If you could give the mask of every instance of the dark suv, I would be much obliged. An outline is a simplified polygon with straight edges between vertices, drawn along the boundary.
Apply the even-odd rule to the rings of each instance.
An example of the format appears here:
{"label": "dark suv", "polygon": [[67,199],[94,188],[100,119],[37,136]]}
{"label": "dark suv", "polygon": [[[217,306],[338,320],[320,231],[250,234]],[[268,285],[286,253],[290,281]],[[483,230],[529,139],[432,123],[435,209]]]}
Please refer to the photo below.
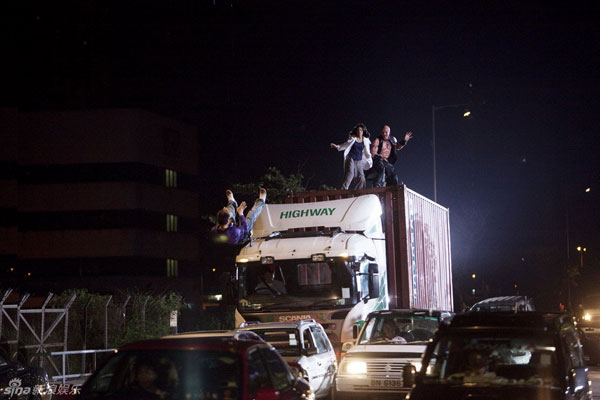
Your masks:
{"label": "dark suv", "polygon": [[182,399],[224,399],[235,400],[315,399],[306,380],[294,378],[287,364],[273,347],[252,332],[214,331],[169,336],[161,339],[142,341],[123,346],[100,368],[96,370],[83,387],[79,399],[139,400],[144,399],[159,400]]}
{"label": "dark suv", "polygon": [[471,312],[455,316],[449,325],[441,326],[426,350],[421,371],[416,375],[416,383],[410,395],[410,400],[435,399],[549,399],[591,399],[591,392],[579,338],[571,317],[565,314],[553,314],[532,312],[505,313],[501,312]]}

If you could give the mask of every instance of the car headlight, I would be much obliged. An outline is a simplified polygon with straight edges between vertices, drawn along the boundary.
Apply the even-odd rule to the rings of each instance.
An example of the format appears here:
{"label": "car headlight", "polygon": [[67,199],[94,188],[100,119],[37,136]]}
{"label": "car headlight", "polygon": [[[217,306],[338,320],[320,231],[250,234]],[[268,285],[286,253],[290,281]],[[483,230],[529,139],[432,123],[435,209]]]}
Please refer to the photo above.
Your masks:
{"label": "car headlight", "polygon": [[346,365],[345,372],[349,374],[366,374],[367,372],[367,366],[366,362],[362,361],[348,361]]}
{"label": "car headlight", "polygon": [[414,367],[416,372],[419,372],[422,366],[422,363],[420,362],[413,362],[411,363]]}
{"label": "car headlight", "polygon": [[591,321],[592,319],[592,318],[591,314],[587,313],[586,312],[583,316],[583,320],[587,321]]}

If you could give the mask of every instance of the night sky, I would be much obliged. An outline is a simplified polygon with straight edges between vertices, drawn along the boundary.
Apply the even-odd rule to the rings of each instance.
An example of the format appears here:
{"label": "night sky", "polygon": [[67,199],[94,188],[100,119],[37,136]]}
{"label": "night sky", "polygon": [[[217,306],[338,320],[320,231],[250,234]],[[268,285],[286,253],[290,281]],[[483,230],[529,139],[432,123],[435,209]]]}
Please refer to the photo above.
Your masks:
{"label": "night sky", "polygon": [[457,288],[466,285],[471,272],[488,282],[494,295],[519,293],[534,296],[540,303],[554,306],[567,263],[567,213],[572,262],[577,264],[576,244],[587,246],[584,275],[591,288],[600,275],[599,149],[600,115],[600,16],[590,2],[505,1],[499,2],[304,1],[71,1],[67,2],[21,1],[8,15],[9,45],[16,53],[18,80],[7,74],[1,104],[27,110],[111,107],[140,107],[197,125],[201,144],[201,179],[206,190],[215,194],[206,200],[206,214],[212,213],[223,202],[223,192],[231,183],[257,179],[272,165],[287,174],[301,171],[313,190],[322,184],[340,187],[342,175],[342,154],[329,148],[329,142],[341,143],[356,122],[364,122],[375,137],[384,123],[400,138],[409,129],[415,137],[402,151],[396,166],[400,179],[410,188],[433,199],[432,144],[432,106],[468,103],[474,117],[462,119],[463,108],[449,108],[436,112],[437,183],[438,202],[451,210],[453,265]]}

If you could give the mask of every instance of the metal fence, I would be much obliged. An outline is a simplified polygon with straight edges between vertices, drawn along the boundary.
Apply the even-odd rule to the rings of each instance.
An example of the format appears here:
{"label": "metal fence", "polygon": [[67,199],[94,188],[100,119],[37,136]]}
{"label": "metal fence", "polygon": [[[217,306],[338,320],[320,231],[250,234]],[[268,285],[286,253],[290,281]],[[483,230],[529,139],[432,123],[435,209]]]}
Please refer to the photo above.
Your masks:
{"label": "metal fence", "polygon": [[[0,349],[8,359],[28,365],[36,365],[44,368],[53,379],[63,380],[86,377],[94,371],[97,360],[97,354],[110,352],[125,342],[159,336],[176,331],[177,313],[181,305],[181,297],[172,295],[126,294],[120,296],[90,294],[84,291],[69,293],[57,296],[50,292],[46,297],[32,297],[29,293],[17,294],[11,289],[6,289],[1,292],[0,303]],[[173,316],[175,316],[175,327],[173,327]]]}
{"label": "metal fence", "polygon": [[[50,378],[54,381],[62,381],[63,385],[68,380],[84,378],[91,375],[96,368],[97,364],[97,353],[110,353],[116,351],[116,349],[101,349],[99,350],[88,350],[66,351],[52,352],[51,355],[54,356],[61,356],[61,374],[57,375],[54,375]],[[87,354],[92,354],[92,360],[91,369],[78,374],[67,374],[68,369],[67,366],[68,356],[81,355],[84,359]]]}

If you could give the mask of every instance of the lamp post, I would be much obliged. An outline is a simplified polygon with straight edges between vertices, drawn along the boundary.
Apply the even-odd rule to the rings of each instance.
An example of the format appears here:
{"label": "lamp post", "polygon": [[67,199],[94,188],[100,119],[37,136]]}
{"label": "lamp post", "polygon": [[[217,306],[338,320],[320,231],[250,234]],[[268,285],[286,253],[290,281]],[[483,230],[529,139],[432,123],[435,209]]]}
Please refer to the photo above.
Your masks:
{"label": "lamp post", "polygon": [[585,247],[579,246],[578,245],[577,250],[580,254],[580,269],[583,269],[583,262],[584,254],[587,250]]}
{"label": "lamp post", "polygon": [[[571,260],[570,251],[571,246],[570,243],[570,232],[569,209],[569,190],[570,186],[565,185],[564,189],[565,203],[565,225],[566,247],[566,254],[567,290],[567,297],[568,307],[570,311],[572,308],[572,302],[571,291],[572,281],[570,269],[570,258]],[[581,247],[577,247],[577,251],[580,252],[580,264],[583,268],[583,252],[587,251],[587,249]],[[591,193],[591,187],[587,186],[584,191],[586,193]]]}
{"label": "lamp post", "polygon": [[[461,104],[455,104],[439,106],[432,105],[432,140],[433,162],[433,177],[434,197],[434,201],[437,202],[437,187],[436,148],[436,140],[435,119],[436,111],[437,111],[449,108],[465,107],[469,105],[463,103]],[[466,110],[463,115],[465,118],[470,116],[470,111]]]}

